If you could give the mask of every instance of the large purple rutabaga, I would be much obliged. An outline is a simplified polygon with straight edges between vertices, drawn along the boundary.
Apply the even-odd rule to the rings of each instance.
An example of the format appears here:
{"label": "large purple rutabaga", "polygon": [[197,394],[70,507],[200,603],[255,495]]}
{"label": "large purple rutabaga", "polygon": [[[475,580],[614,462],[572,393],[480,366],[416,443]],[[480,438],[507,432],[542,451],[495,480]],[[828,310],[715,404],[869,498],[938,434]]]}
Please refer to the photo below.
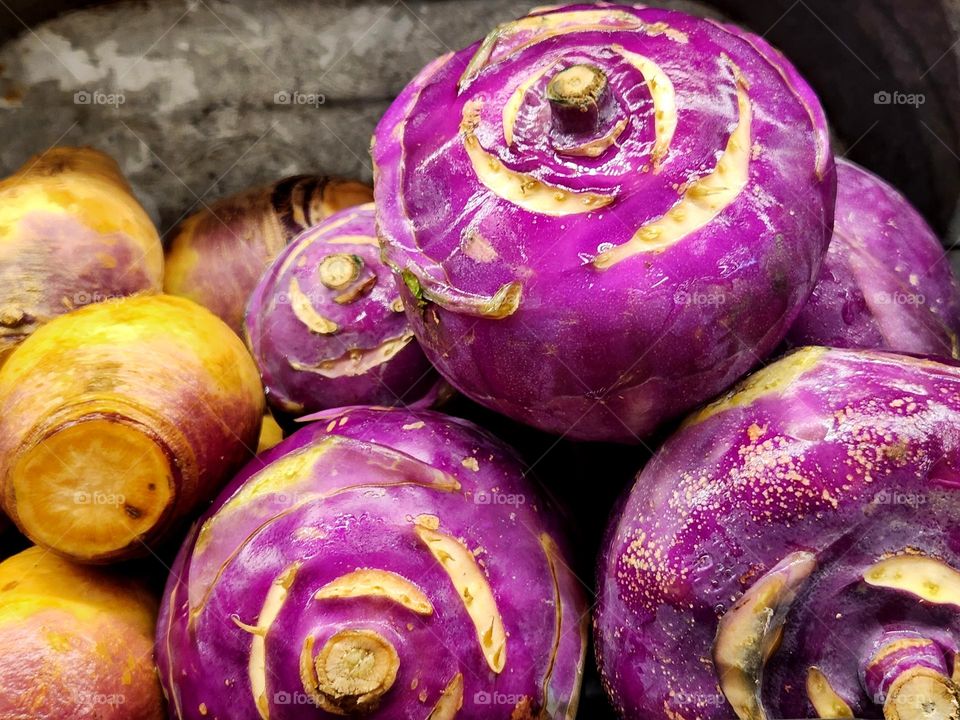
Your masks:
{"label": "large purple rutabaga", "polygon": [[837,184],[836,216],[833,237],[813,294],[786,337],[789,344],[878,349],[951,357],[960,356],[960,287],[950,267],[949,257],[931,228],[900,193],[876,176],[853,163],[838,159],[836,164]]}
{"label": "large purple rutabaga", "polygon": [[360,408],[327,413],[251,463],[224,492],[182,547],[169,579],[158,625],[157,660],[173,716],[182,719],[281,720],[367,716],[386,719],[485,720],[522,718],[571,719],[575,715],[586,642],[585,606],[578,583],[565,564],[556,530],[510,450],[469,423],[431,412]]}
{"label": "large purple rutabaga", "polygon": [[302,233],[280,254],[260,280],[249,301],[245,324],[246,340],[260,370],[270,404],[281,413],[297,416],[334,407],[361,405],[389,406],[416,403],[437,386],[438,377],[416,342],[391,272],[380,260],[376,236],[373,203],[340,211]]}
{"label": "large purple rutabaga", "polygon": [[484,41],[431,62],[400,95],[378,125],[372,149],[379,233],[386,260],[400,277],[408,316],[429,358],[453,385],[480,403],[531,425],[577,438],[634,442],[661,423],[723,390],[780,342],[813,288],[832,228],[835,181],[825,119],[817,98],[791,65],[762,39],[733,27],[664,10],[608,5],[583,5],[543,10],[495,29]]}
{"label": "large purple rutabaga", "polygon": [[727,395],[692,416],[645,467],[610,532],[599,568],[599,606],[595,619],[598,661],[612,701],[625,718],[768,719],[810,717],[880,717],[881,711],[888,720],[957,720],[960,632],[960,368],[930,360],[873,351],[807,347],[793,353],[748,378]]}

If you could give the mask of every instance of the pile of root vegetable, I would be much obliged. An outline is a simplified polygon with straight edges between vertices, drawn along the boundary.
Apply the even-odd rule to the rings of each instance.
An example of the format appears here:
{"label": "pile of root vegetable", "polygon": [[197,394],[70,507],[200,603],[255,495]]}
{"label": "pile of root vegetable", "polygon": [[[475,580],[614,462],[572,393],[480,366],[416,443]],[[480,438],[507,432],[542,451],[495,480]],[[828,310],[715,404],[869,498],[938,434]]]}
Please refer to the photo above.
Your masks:
{"label": "pile of root vegetable", "polygon": [[[275,720],[351,717],[391,720],[571,720],[576,718],[591,634],[601,681],[614,711],[627,720],[689,720],[864,717],[891,720],[960,720],[960,291],[939,240],[899,192],[864,169],[833,156],[825,115],[813,90],[779,52],[743,29],[670,11],[607,4],[540,9],[428,64],[392,103],[371,140],[375,185],[316,175],[295,176],[213,203],[182,221],[165,246],[113,160],[98,149],[61,147],[45,151],[0,184],[0,494],[6,534],[33,544],[0,563],[0,718]],[[575,450],[584,461],[567,469],[529,454],[530,434]],[[636,479],[600,509],[585,498],[617,494],[613,457],[626,458]],[[582,530],[607,527],[597,553]],[[165,569],[163,593],[142,558]]]}

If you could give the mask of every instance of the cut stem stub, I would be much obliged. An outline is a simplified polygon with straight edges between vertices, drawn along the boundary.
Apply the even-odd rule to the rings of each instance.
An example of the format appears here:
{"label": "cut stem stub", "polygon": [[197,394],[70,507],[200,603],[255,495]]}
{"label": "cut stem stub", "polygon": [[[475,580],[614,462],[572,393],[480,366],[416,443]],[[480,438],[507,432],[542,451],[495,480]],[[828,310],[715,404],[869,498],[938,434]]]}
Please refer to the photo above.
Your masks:
{"label": "cut stem stub", "polygon": [[939,646],[931,640],[916,636],[893,633],[880,641],[877,649],[864,668],[864,680],[867,691],[876,703],[882,703],[885,720],[960,720],[960,691],[949,675],[945,659]]}
{"label": "cut stem stub", "polygon": [[577,64],[558,72],[549,82],[546,89],[546,97],[551,105],[554,127],[560,134],[591,136],[599,130],[601,115],[608,93],[606,76],[600,68],[586,64]]}
{"label": "cut stem stub", "polygon": [[326,642],[314,661],[317,682],[316,691],[320,705],[325,709],[336,714],[365,714],[375,710],[382,696],[394,685],[399,667],[399,658],[393,645],[381,635],[370,630],[344,630],[335,634]]}

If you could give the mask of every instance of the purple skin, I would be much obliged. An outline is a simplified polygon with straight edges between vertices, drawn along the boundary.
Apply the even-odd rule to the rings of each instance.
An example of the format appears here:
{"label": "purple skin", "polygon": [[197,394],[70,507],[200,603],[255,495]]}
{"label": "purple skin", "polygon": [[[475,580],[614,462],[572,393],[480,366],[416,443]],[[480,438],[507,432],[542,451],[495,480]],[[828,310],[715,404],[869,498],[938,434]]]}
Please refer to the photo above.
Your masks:
{"label": "purple skin", "polygon": [[260,370],[270,404],[281,414],[296,416],[331,408],[355,405],[391,406],[416,403],[436,386],[440,380],[414,338],[390,270],[380,261],[372,203],[341,211],[301,234],[283,251],[260,280],[249,301],[245,324],[246,340]]}
{"label": "purple skin", "polygon": [[[353,708],[357,715],[394,719],[571,718],[575,715],[585,650],[585,605],[579,585],[549,539],[559,537],[510,449],[469,423],[427,411],[356,408],[305,427],[244,468],[201,520],[179,553],[168,582],[158,624],[157,661],[173,718],[260,720],[253,676],[267,678],[262,692],[271,720],[341,717],[323,708],[331,695],[317,696],[316,674],[304,680],[300,654],[308,638],[314,638],[313,661],[341,630],[373,631],[395,649],[399,665],[394,682],[371,703]],[[439,518],[438,529],[474,551],[476,558],[456,567],[475,566],[491,590],[506,639],[504,662],[496,673],[463,598],[469,595],[495,648],[498,636],[477,583],[462,594],[418,533]],[[407,598],[421,591],[433,609],[426,614],[387,596],[314,598],[320,587],[360,568],[388,570],[416,585]],[[301,563],[265,636],[250,630],[263,620],[272,586],[295,563]],[[266,670],[251,674],[249,660],[257,637],[264,637]],[[317,672],[307,656],[307,675]],[[336,700],[348,709],[350,697]],[[462,677],[462,698],[455,681]]]}
{"label": "purple skin", "polygon": [[[405,307],[427,356],[453,385],[478,402],[528,424],[579,439],[636,442],[664,421],[723,391],[780,342],[812,290],[832,229],[835,182],[824,115],[815,95],[784,58],[758,38],[731,27],[663,10],[584,5],[541,13],[500,27],[485,41],[431,62],[403,91],[380,122],[372,146],[378,226],[385,259],[401,278]],[[676,128],[670,141],[671,101],[676,105]],[[583,84],[561,75],[575,66]],[[713,173],[721,156],[727,158],[721,174]],[[569,106],[582,105],[581,122]]]}
{"label": "purple skin", "polygon": [[792,346],[812,345],[889,350],[957,358],[960,354],[960,288],[941,243],[926,222],[900,193],[875,175],[848,161],[837,159],[836,168],[838,188],[834,232],[817,287],[786,338]]}
{"label": "purple skin", "polygon": [[[960,648],[960,367],[877,351],[803,348],[759,372],[719,400],[690,418],[643,470],[608,536],[599,568],[599,608],[594,618],[599,666],[611,700],[625,718],[750,718],[842,716],[840,702],[856,717],[896,717],[946,720],[958,711],[956,654]],[[812,700],[829,694],[807,690],[810,668],[818,668],[836,697],[829,715],[817,715]],[[916,689],[923,699],[940,703],[937,713],[918,716],[897,705]],[[745,608],[752,620],[771,618],[764,632],[748,626],[731,608]],[[902,555],[895,573],[874,567],[879,561]],[[918,674],[931,673],[935,690],[917,690]],[[738,695],[734,686],[741,676],[760,689]],[[741,653],[738,663],[723,662],[731,648]],[[904,647],[889,643],[911,637]]]}
{"label": "purple skin", "polygon": [[268,186],[253,188],[206,205],[186,218],[176,229],[166,255],[163,283],[165,292],[186,297],[206,307],[223,320],[239,335],[243,330],[244,314],[250,294],[273,259],[300,233],[341,209],[370,201],[372,192],[367,185],[347,179],[315,175],[299,175],[282,179]]}

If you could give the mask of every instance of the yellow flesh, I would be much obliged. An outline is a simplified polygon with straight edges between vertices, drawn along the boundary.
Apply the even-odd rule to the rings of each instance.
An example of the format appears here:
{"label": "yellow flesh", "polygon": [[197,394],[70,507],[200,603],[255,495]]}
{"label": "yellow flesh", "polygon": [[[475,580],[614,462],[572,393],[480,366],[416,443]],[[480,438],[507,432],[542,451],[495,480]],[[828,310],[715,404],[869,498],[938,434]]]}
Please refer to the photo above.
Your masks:
{"label": "yellow flesh", "polygon": [[796,597],[797,590],[814,569],[816,564],[815,556],[810,553],[798,551],[785,558],[780,565],[749,588],[736,604],[720,618],[713,650],[713,657],[721,690],[740,720],[767,720],[767,715],[760,698],[763,672],[767,662],[777,647],[786,613]]}
{"label": "yellow flesh", "polygon": [[70,548],[72,555],[94,559],[125,548],[150,532],[157,524],[173,501],[174,479],[167,456],[154,440],[138,429],[114,420],[92,419],[67,426],[25,452],[12,471],[13,504],[20,523],[27,534],[41,544]]}
{"label": "yellow flesh", "polygon": [[872,586],[905,591],[931,603],[960,606],[960,572],[938,559],[921,555],[901,555],[876,562],[864,572],[864,580]]}
{"label": "yellow flesh", "polygon": [[341,576],[328,583],[318,590],[314,597],[319,600],[364,597],[382,597],[397,603],[418,614],[429,615],[433,613],[433,607],[426,595],[416,586],[408,580],[393,572],[376,569],[364,568]]}
{"label": "yellow flesh", "polygon": [[393,358],[411,342],[414,336],[412,330],[400,336],[386,340],[373,348],[365,349],[354,348],[335,358],[323,360],[315,365],[302,363],[292,359],[288,359],[289,364],[294,370],[313,373],[329,378],[350,377],[362,375]]}
{"label": "yellow flesh", "polygon": [[302,323],[312,332],[327,335],[336,333],[339,329],[336,323],[320,314],[313,306],[309,297],[302,291],[296,278],[292,278],[289,285],[289,296],[291,308],[298,320]]}
{"label": "yellow flesh", "polygon": [[449,576],[475,627],[480,645],[489,667],[497,674],[503,671],[506,660],[506,632],[490,586],[471,552],[455,538],[422,525],[416,525],[415,532]]}
{"label": "yellow flesh", "polygon": [[654,104],[655,122],[655,143],[652,155],[655,166],[658,166],[669,148],[676,129],[678,117],[675,99],[675,92],[671,81],[659,65],[644,56],[626,50],[621,46],[615,45],[611,48],[622,56],[642,73]]}
{"label": "yellow flesh", "polygon": [[751,138],[752,109],[745,81],[738,75],[737,96],[739,119],[713,171],[691,183],[679,201],[664,215],[640,227],[628,241],[599,254],[593,263],[596,268],[605,270],[640,253],[663,251],[707,225],[734,201],[747,185],[749,180],[749,164],[752,151]]}
{"label": "yellow flesh", "polygon": [[806,373],[814,368],[825,351],[825,348],[810,346],[796,351],[756,372],[722,398],[706,406],[698,412],[692,415],[685,421],[684,425],[694,425],[731,409],[745,407],[766,396],[782,394],[788,390],[790,386]]}
{"label": "yellow flesh", "polygon": [[517,116],[526,94],[532,86],[536,82],[554,66],[549,65],[548,66],[532,74],[519,85],[505,104],[502,114],[502,122],[504,138],[508,146],[513,144],[513,131]]}
{"label": "yellow flesh", "polygon": [[850,707],[835,691],[822,671],[816,667],[811,667],[808,672],[806,683],[807,696],[820,718],[854,718],[853,713]]}
{"label": "yellow flesh", "polygon": [[465,104],[461,126],[464,147],[479,181],[496,195],[528,211],[553,216],[587,213],[601,208],[613,202],[615,195],[608,196],[587,192],[575,192],[545,183],[528,174],[517,172],[506,167],[499,158],[485,150],[474,132],[479,122],[479,106],[474,100]]}
{"label": "yellow flesh", "polygon": [[461,673],[457,673],[446,686],[439,699],[427,719],[428,720],[453,720],[462,706],[463,698],[463,677]]}
{"label": "yellow flesh", "polygon": [[248,670],[252,694],[259,712],[263,720],[269,720],[269,700],[267,696],[266,659],[266,634],[282,609],[287,597],[289,589],[294,580],[299,569],[299,565],[295,564],[287,568],[272,584],[265,598],[255,627],[251,628],[253,635],[249,657]]}

